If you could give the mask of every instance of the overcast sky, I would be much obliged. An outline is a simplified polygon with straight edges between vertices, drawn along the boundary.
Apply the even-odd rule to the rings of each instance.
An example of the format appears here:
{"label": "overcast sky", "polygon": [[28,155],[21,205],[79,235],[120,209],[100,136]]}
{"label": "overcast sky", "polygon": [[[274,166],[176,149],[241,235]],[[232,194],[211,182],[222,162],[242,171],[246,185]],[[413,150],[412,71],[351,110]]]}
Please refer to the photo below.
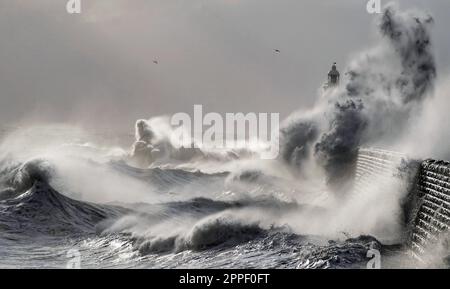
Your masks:
{"label": "overcast sky", "polygon": [[[136,119],[178,112],[192,112],[194,104],[204,104],[206,112],[279,112],[284,116],[297,109],[311,106],[332,62],[337,61],[340,69],[353,54],[376,42],[374,16],[366,12],[366,0],[81,0],[83,12],[79,15],[68,15],[65,10],[66,0],[0,0],[0,121],[2,125],[44,121],[73,123],[86,125],[94,121],[100,126],[112,125],[124,129],[132,126]],[[448,74],[450,67],[450,0],[405,0],[400,3],[401,8],[418,7],[429,11],[436,20],[433,39],[440,75]]]}

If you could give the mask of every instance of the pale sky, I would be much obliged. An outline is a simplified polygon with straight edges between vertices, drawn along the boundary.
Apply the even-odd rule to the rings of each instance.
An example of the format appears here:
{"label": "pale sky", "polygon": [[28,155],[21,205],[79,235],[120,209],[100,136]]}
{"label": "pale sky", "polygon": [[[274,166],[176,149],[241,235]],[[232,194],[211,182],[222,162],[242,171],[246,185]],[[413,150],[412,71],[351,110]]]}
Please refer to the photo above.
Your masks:
{"label": "pale sky", "polygon": [[[5,125],[26,124],[32,122],[60,122],[103,127],[108,125],[124,129],[132,127],[136,119],[178,112],[192,112],[194,104],[203,104],[205,112],[280,112],[282,117],[297,109],[311,107],[331,65],[336,60],[341,71],[349,58],[355,53],[373,45],[377,40],[374,24],[375,16],[366,12],[367,0],[82,0],[82,14],[70,15],[65,12],[66,0],[0,0],[0,124]],[[418,7],[430,12],[436,20],[433,40],[440,75],[448,75],[450,68],[450,0],[405,0],[400,2],[400,8]]]}

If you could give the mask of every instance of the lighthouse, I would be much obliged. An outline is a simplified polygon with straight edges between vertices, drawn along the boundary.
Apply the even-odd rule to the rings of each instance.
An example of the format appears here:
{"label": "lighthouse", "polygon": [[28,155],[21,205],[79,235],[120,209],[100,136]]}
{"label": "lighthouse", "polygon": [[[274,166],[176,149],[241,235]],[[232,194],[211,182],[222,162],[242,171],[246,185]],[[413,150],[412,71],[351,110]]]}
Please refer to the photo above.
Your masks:
{"label": "lighthouse", "polygon": [[339,85],[340,78],[340,74],[338,70],[337,69],[336,62],[334,62],[331,69],[328,74],[328,81],[327,86],[328,88],[333,87]]}

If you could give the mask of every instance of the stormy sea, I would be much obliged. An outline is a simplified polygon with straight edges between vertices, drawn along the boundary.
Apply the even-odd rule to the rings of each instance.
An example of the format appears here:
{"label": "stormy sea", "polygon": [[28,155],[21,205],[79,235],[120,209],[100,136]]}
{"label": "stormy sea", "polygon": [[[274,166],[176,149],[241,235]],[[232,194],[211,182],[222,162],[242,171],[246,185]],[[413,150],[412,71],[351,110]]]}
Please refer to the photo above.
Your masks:
{"label": "stormy sea", "polygon": [[[351,176],[359,147],[374,146],[397,150],[401,145],[405,153],[420,155],[415,136],[407,129],[425,121],[427,103],[435,91],[436,70],[430,34],[434,18],[421,12],[402,12],[394,7],[387,7],[378,19],[378,42],[371,48],[356,55],[348,64],[340,86],[322,91],[316,104],[312,109],[294,112],[282,124],[280,129],[279,156],[271,161],[260,158],[264,146],[247,146],[218,150],[177,147],[170,137],[172,128],[166,115],[137,121],[129,133],[116,132],[113,127],[106,133],[89,129],[55,124],[8,128],[2,131],[0,145],[0,268],[299,268],[366,268],[377,252],[381,253],[382,268],[412,268],[422,266],[408,252],[405,240],[407,236],[403,204],[407,195],[403,178],[394,179],[390,188],[370,188],[370,194],[353,194]],[[448,266],[440,258],[427,266],[436,267]]]}

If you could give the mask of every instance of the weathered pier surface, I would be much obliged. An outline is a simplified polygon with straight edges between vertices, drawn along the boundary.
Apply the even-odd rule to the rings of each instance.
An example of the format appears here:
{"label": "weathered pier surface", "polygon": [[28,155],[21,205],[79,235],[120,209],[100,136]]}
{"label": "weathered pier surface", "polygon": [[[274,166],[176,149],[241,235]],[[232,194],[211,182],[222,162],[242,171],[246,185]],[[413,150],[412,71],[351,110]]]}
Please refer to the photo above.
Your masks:
{"label": "weathered pier surface", "polygon": [[422,261],[426,261],[426,253],[433,250],[449,236],[450,228],[450,162],[433,160],[417,161],[412,165],[410,160],[402,154],[378,149],[360,148],[358,156],[354,184],[354,194],[360,194],[374,187],[383,189],[392,184],[393,179],[405,177],[409,192],[404,208],[407,237],[406,242],[415,258]]}
{"label": "weathered pier surface", "polygon": [[406,156],[402,154],[379,149],[367,148],[360,148],[358,154],[354,185],[354,193],[359,194],[366,190],[375,186],[380,187],[384,186],[390,183],[393,177],[398,174],[398,170]]}
{"label": "weathered pier surface", "polygon": [[416,186],[416,192],[418,199],[418,209],[410,242],[412,253],[415,257],[422,260],[424,255],[427,250],[431,249],[439,243],[444,234],[448,234],[450,223],[450,163],[445,161],[427,160],[421,163]]}

